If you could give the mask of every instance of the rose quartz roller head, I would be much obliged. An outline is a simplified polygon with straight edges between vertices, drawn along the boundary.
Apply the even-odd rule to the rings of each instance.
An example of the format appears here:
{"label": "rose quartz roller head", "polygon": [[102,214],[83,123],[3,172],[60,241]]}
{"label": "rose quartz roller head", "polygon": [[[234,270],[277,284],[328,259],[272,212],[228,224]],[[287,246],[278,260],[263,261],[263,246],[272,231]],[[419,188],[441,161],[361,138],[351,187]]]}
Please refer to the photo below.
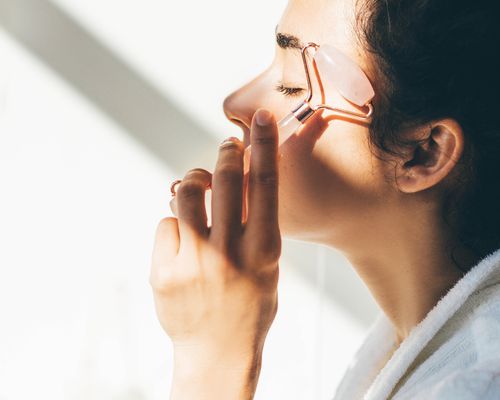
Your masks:
{"label": "rose quartz roller head", "polygon": [[375,95],[372,85],[363,71],[356,63],[340,51],[331,45],[326,44],[321,46],[314,55],[314,59],[317,65],[321,75],[321,79],[332,83],[344,98],[361,107],[366,106]]}
{"label": "rose quartz roller head", "polygon": [[[327,109],[333,111],[338,115],[360,122],[369,122],[373,110],[371,101],[374,96],[374,90],[368,78],[361,68],[352,60],[339,50],[332,46],[327,44],[319,46],[313,43],[309,43],[302,48],[301,52],[308,84],[308,97],[296,107],[293,111],[278,122],[279,134],[279,146],[297,131],[299,127],[303,124],[319,109]],[[345,99],[357,106],[367,108],[367,113],[349,111],[344,109],[336,108],[323,104],[313,106],[309,105],[313,95],[310,75],[306,55],[307,49],[311,47],[315,48],[314,61],[317,66],[321,80],[332,84]],[[244,173],[249,172],[251,145],[245,149],[244,162]]]}

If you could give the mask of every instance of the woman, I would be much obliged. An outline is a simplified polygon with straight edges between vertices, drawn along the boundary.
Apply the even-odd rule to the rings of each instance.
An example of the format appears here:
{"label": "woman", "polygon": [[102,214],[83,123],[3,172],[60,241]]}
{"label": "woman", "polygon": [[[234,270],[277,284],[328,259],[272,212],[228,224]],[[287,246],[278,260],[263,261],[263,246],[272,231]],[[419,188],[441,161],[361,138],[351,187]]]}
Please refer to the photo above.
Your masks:
{"label": "woman", "polygon": [[[244,142],[232,137],[221,145],[214,174],[198,168],[188,172],[177,189],[177,218],[164,218],[158,227],[151,274],[158,317],[174,344],[175,364],[171,399],[251,399],[256,389],[264,341],[277,309],[278,265],[282,236],[328,245],[344,253],[383,310],[337,389],[336,399],[461,399],[500,399],[500,212],[499,176],[500,133],[496,118],[500,88],[498,52],[499,32],[495,25],[500,6],[493,0],[357,0],[313,1],[291,0],[277,27],[276,57],[270,67],[224,100],[225,115],[244,130]],[[329,111],[318,112],[278,153],[276,117],[286,115],[305,92],[306,85],[299,49],[305,42],[328,43],[343,51],[365,71],[375,90],[373,119],[370,125],[329,117]],[[252,150],[248,188],[248,216],[243,215],[243,149],[251,142]],[[356,107],[329,87],[328,104],[356,111]],[[204,198],[207,187],[212,189],[211,226],[207,226]]]}

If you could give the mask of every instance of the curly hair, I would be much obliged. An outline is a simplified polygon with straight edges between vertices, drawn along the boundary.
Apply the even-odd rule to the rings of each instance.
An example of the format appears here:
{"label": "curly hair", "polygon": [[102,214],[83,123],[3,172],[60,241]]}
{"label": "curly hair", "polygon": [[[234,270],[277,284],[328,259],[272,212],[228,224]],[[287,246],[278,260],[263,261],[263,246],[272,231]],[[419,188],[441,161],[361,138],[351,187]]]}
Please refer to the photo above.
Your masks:
{"label": "curly hair", "polygon": [[[460,173],[451,188],[446,189],[443,204],[443,219],[453,229],[461,243],[482,258],[500,246],[500,129],[496,113],[500,111],[500,30],[497,24],[500,2],[491,0],[357,0],[355,28],[357,40],[370,55],[377,80],[374,84],[377,94],[374,100],[375,111],[370,129],[370,144],[388,155],[401,156],[401,148],[415,148],[421,141],[405,139],[403,132],[441,118],[452,118],[459,123],[464,133],[465,149],[457,166]],[[452,259],[456,262],[452,251]]]}

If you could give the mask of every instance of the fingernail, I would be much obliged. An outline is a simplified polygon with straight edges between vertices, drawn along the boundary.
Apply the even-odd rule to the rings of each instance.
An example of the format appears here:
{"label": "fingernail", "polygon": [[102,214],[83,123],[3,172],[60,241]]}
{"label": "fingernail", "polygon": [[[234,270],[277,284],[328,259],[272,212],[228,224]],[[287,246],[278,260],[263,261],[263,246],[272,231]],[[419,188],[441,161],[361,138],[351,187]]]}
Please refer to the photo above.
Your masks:
{"label": "fingernail", "polygon": [[223,140],[220,144],[220,146],[223,146],[227,144],[228,143],[237,143],[239,140],[239,138],[233,136],[228,138],[227,138]]}
{"label": "fingernail", "polygon": [[272,115],[268,110],[264,109],[260,109],[258,110],[257,110],[255,118],[258,125],[262,126],[266,126],[270,124],[272,119]]}

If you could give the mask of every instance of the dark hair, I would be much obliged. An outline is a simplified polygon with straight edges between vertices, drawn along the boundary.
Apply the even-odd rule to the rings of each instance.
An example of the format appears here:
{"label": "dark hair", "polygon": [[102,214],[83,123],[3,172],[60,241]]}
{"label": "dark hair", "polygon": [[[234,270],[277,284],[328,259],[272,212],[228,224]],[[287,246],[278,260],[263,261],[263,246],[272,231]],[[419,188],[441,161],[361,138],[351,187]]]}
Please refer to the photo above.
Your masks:
{"label": "dark hair", "polygon": [[404,139],[403,133],[406,129],[417,128],[439,118],[452,118],[459,123],[464,133],[465,150],[456,168],[460,173],[452,186],[447,189],[443,206],[443,219],[452,227],[460,242],[481,258],[500,247],[500,131],[498,119],[500,115],[500,29],[496,26],[500,8],[499,0],[357,0],[356,38],[370,55],[373,62],[372,68],[376,77],[373,121],[370,127],[370,143],[386,154],[398,156],[400,147],[416,146],[420,141]]}

